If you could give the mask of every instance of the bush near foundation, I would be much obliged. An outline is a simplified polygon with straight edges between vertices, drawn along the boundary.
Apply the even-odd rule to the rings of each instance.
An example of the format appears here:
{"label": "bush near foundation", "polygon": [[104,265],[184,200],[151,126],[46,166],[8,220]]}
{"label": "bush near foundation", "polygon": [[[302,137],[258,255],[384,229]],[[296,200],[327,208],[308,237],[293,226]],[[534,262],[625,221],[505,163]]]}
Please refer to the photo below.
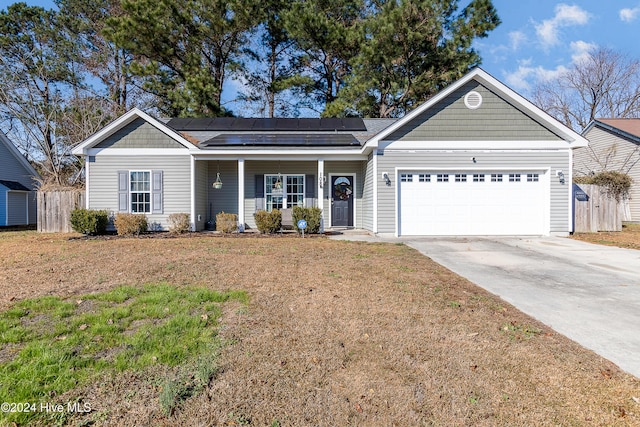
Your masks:
{"label": "bush near foundation", "polygon": [[105,234],[108,222],[108,212],[105,210],[76,209],[71,212],[70,221],[73,231],[87,235],[96,235]]}
{"label": "bush near foundation", "polygon": [[190,213],[175,213],[169,215],[168,219],[169,223],[169,230],[171,233],[180,234],[187,233],[191,228],[190,217]]}
{"label": "bush near foundation", "polygon": [[225,213],[226,212],[221,212],[216,215],[216,231],[219,231],[223,233],[231,233],[237,231],[238,227],[238,219],[237,214]]}
{"label": "bush near foundation", "polygon": [[137,236],[141,233],[147,231],[148,227],[148,221],[146,215],[142,214],[118,213],[115,216],[114,225],[118,235],[127,236]]}
{"label": "bush near foundation", "polygon": [[281,211],[277,209],[274,209],[270,212],[263,210],[258,210],[254,215],[254,216],[258,230],[262,233],[270,234],[278,232],[282,227],[282,216]]}
{"label": "bush near foundation", "polygon": [[300,219],[304,219],[307,223],[307,227],[304,231],[310,234],[316,234],[320,232],[321,217],[322,209],[315,207],[305,207],[293,206],[292,216],[294,229],[300,233],[303,231],[301,230],[298,229],[297,224]]}

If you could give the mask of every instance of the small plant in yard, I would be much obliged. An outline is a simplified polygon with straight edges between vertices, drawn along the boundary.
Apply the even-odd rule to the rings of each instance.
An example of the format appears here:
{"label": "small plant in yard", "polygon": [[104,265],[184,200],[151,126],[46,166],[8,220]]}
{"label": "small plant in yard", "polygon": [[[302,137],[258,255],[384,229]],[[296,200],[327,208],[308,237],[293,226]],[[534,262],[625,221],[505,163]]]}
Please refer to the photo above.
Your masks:
{"label": "small plant in yard", "polygon": [[238,216],[235,214],[221,212],[216,215],[216,230],[226,234],[226,233],[230,233],[235,232],[238,228]]}
{"label": "small plant in yard", "polygon": [[118,235],[129,236],[136,236],[148,230],[148,223],[146,215],[142,214],[118,213],[115,216],[114,224]]}
{"label": "small plant in yard", "polygon": [[174,213],[169,215],[168,219],[169,223],[169,230],[171,233],[180,234],[187,233],[191,228],[190,217],[190,213]]}
{"label": "small plant in yard", "polygon": [[70,219],[71,226],[74,231],[87,235],[96,235],[105,234],[109,219],[107,210],[76,209],[71,212]]}
{"label": "small plant in yard", "polygon": [[282,216],[280,210],[274,209],[270,212],[263,210],[258,210],[254,215],[255,220],[257,228],[261,233],[265,233],[270,234],[278,232],[282,227]]}
{"label": "small plant in yard", "polygon": [[[247,302],[246,294],[239,292],[222,293],[202,288],[177,288],[164,284],[139,287],[120,287],[105,293],[87,295],[68,301],[49,296],[23,301],[0,314],[0,349],[10,345],[11,353],[0,360],[0,394],[5,402],[34,402],[37,406],[76,387],[87,383],[102,373],[138,370],[158,364],[178,370],[177,378],[167,382],[159,397],[161,405],[169,414],[187,397],[199,392],[213,377],[218,368],[216,360],[220,346],[215,319],[219,317],[221,304],[232,299]],[[47,415],[37,412],[0,412],[0,422],[24,424],[34,417]],[[54,402],[66,406],[66,402]]]}
{"label": "small plant in yard", "polygon": [[512,322],[511,322],[502,326],[502,330],[513,340],[528,340],[542,333],[541,329],[527,325],[522,325]]}
{"label": "small plant in yard", "polygon": [[319,233],[320,229],[322,209],[315,207],[306,207],[294,206],[292,212],[293,225],[295,230],[301,233],[301,230],[298,229],[297,224],[299,220],[304,219],[307,223],[307,228],[305,229],[305,233],[314,234]]}

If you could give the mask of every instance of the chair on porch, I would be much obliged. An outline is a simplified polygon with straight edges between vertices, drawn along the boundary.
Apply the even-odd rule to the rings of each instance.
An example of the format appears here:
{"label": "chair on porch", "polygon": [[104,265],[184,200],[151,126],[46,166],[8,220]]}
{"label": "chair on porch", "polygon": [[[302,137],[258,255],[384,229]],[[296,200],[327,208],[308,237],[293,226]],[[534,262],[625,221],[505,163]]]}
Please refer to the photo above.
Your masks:
{"label": "chair on porch", "polygon": [[293,226],[292,209],[281,209],[281,232],[284,230],[292,230]]}

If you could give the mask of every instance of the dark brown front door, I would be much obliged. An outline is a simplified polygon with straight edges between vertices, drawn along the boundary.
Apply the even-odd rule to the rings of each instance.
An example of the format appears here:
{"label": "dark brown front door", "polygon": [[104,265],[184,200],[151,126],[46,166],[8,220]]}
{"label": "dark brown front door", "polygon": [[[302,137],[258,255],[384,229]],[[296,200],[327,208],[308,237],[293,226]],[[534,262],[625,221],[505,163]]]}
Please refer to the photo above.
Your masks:
{"label": "dark brown front door", "polygon": [[354,175],[337,175],[332,177],[331,182],[331,190],[332,194],[331,201],[332,205],[331,218],[331,225],[336,227],[345,226],[353,226],[353,197],[354,199],[353,187]]}

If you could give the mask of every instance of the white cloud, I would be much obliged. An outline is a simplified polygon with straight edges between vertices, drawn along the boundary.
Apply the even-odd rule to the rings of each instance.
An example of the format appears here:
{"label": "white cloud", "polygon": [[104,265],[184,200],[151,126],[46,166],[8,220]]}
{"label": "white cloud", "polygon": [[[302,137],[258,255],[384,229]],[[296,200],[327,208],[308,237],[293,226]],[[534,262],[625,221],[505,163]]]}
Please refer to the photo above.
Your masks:
{"label": "white cloud", "polygon": [[575,64],[582,62],[588,59],[589,53],[597,48],[597,44],[581,41],[577,41],[575,42],[571,42],[570,47],[572,54],[572,62]]}
{"label": "white cloud", "polygon": [[622,21],[628,23],[632,22],[637,19],[640,14],[640,7],[637,7],[632,9],[630,8],[625,8],[620,10],[619,12],[619,16]]}
{"label": "white cloud", "polygon": [[509,44],[511,50],[516,51],[520,48],[519,47],[527,41],[527,38],[524,32],[519,31],[508,32]]}
{"label": "white cloud", "polygon": [[591,15],[586,11],[578,6],[574,5],[558,4],[555,9],[555,16],[550,19],[542,21],[542,23],[535,25],[536,32],[543,46],[546,47],[554,46],[560,42],[559,37],[560,28],[579,25],[585,25],[589,20]]}
{"label": "white cloud", "polygon": [[508,86],[515,90],[523,93],[530,92],[537,82],[551,81],[567,71],[567,68],[561,65],[553,69],[546,69],[540,66],[532,66],[532,62],[530,59],[519,61],[519,67],[514,71],[509,73],[505,73],[505,81]]}

